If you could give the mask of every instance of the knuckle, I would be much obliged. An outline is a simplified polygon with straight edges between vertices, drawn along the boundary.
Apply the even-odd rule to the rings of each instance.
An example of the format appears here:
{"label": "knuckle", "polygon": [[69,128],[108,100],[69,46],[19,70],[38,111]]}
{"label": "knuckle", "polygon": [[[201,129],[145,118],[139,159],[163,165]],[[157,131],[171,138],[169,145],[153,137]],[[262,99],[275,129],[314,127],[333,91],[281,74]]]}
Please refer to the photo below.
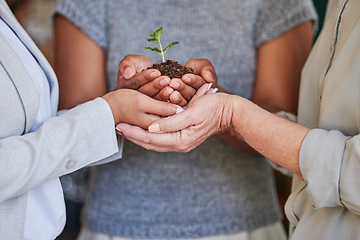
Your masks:
{"label": "knuckle", "polygon": [[126,55],[120,63],[120,65],[127,63],[129,63],[131,58],[133,57],[133,54],[129,54],[127,55]]}
{"label": "knuckle", "polygon": [[144,143],[148,145],[152,142],[151,141],[149,137],[144,137]]}
{"label": "knuckle", "polygon": [[125,58],[127,58],[125,59],[137,57],[139,55],[133,54],[129,54],[128,55],[127,54]]}
{"label": "knuckle", "polygon": [[162,95],[156,94],[156,95],[152,97],[156,100],[162,101],[166,101],[168,99],[164,99],[163,100]]}
{"label": "knuckle", "polygon": [[137,81],[135,80],[137,79],[131,79],[130,84],[131,82],[131,87],[135,89],[138,89],[139,87],[139,85]]}

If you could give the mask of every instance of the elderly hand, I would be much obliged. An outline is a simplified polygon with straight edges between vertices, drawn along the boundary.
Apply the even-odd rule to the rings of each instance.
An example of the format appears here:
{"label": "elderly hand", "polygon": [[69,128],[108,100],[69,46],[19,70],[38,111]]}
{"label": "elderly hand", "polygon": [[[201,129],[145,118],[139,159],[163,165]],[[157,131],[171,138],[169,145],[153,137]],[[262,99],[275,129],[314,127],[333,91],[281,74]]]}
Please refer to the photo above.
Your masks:
{"label": "elderly hand", "polygon": [[117,125],[117,130],[123,134],[129,140],[147,149],[162,152],[168,151],[183,152],[188,152],[203,142],[208,137],[226,128],[230,127],[232,119],[233,105],[231,101],[231,95],[220,93],[218,94],[208,94],[199,98],[190,105],[185,111],[173,116],[159,120],[150,125],[147,131],[137,127],[126,124],[121,124]]}

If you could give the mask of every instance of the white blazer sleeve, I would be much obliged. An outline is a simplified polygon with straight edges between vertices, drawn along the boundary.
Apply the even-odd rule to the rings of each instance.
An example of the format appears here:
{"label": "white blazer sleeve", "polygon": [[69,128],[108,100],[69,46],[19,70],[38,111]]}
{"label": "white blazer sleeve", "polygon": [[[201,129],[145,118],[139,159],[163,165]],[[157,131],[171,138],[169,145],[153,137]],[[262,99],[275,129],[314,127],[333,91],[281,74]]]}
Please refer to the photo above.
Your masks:
{"label": "white blazer sleeve", "polygon": [[118,145],[114,125],[114,121],[111,110],[106,101],[100,98],[94,100],[81,105],[60,116],[51,118],[44,123],[37,131],[21,136],[17,136],[7,137],[0,140],[0,203],[8,199],[16,197],[45,182],[76,170],[80,168],[118,152]]}

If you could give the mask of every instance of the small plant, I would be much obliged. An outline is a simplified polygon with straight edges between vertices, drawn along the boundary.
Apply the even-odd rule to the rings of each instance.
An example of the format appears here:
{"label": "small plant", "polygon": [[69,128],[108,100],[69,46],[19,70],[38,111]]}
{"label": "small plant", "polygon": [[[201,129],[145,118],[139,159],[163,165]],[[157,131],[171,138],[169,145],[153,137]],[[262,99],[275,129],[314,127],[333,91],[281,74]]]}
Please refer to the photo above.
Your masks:
{"label": "small plant", "polygon": [[165,57],[164,57],[166,50],[170,48],[170,47],[174,45],[179,44],[179,42],[174,42],[170,43],[164,50],[162,47],[160,39],[162,35],[162,28],[164,27],[161,27],[150,35],[151,38],[148,39],[149,42],[156,41],[158,42],[160,49],[156,47],[153,48],[149,47],[145,47],[145,49],[151,49],[149,50],[154,51],[160,54],[162,58],[162,62],[165,62]]}

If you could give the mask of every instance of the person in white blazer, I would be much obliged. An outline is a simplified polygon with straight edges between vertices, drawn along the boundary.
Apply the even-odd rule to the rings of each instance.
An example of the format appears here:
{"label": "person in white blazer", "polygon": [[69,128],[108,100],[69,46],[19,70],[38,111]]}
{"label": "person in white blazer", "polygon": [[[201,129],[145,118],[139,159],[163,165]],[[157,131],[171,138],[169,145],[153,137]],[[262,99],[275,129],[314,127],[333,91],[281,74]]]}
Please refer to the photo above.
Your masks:
{"label": "person in white blazer", "polygon": [[[63,229],[65,221],[64,201],[62,197],[62,190],[58,178],[90,164],[112,160],[111,156],[118,155],[113,159],[118,159],[122,149],[118,144],[115,125],[122,122],[138,125],[145,128],[153,121],[161,116],[168,116],[176,113],[179,108],[172,104],[155,100],[134,90],[117,90],[78,106],[57,117],[59,89],[56,76],[50,65],[32,40],[18,22],[4,0],[0,0],[0,158],[0,239],[12,240],[23,239],[54,239]],[[58,219],[51,219],[54,215]],[[40,76],[39,80],[33,77]],[[41,224],[45,222],[46,226]]]}

